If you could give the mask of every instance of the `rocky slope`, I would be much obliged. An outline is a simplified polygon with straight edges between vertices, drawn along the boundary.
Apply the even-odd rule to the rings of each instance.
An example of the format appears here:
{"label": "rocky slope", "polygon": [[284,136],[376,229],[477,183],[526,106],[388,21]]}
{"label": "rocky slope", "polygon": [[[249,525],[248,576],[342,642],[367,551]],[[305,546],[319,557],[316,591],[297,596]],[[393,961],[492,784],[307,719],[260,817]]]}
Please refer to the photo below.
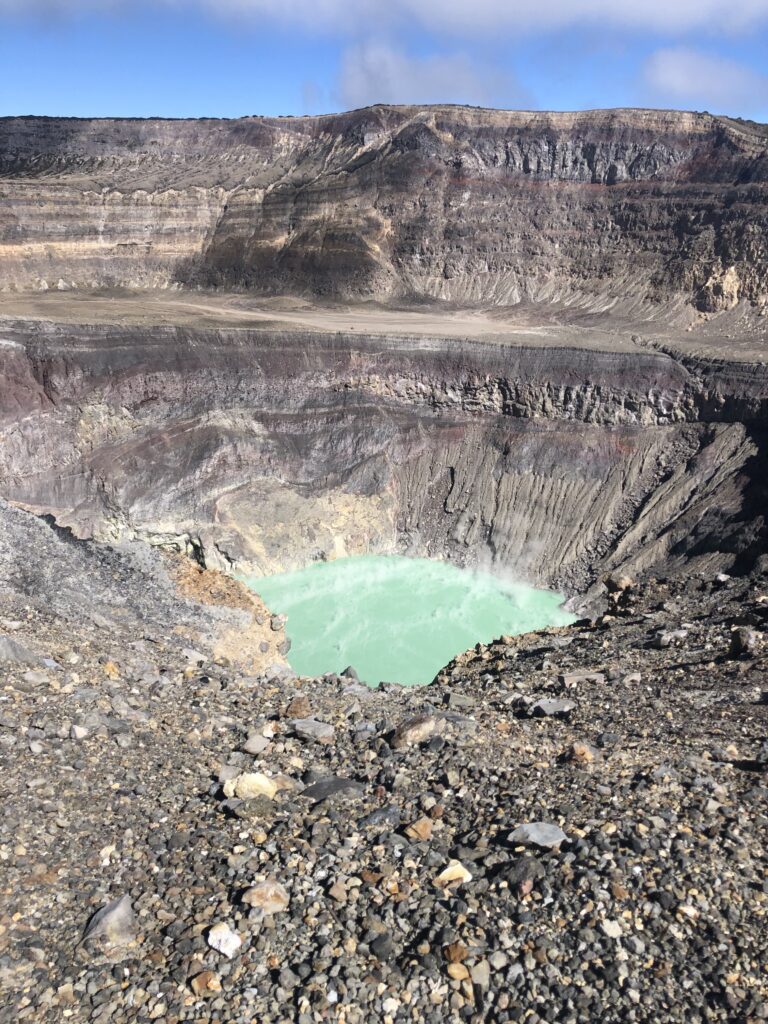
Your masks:
{"label": "rocky slope", "polygon": [[711,311],[731,308],[741,299],[766,303],[768,132],[765,126],[702,114],[656,111],[599,111],[576,114],[522,113],[451,107],[376,107],[340,115],[306,118],[179,121],[0,118],[0,289],[125,286],[166,287],[180,284],[359,297],[421,296],[465,302],[512,303],[524,298],[646,311],[659,302]]}
{"label": "rocky slope", "polygon": [[613,585],[611,614],[588,623],[502,640],[456,659],[430,687],[369,689],[348,678],[299,679],[244,673],[205,635],[215,613],[175,592],[162,557],[139,544],[120,551],[73,541],[40,520],[0,504],[0,755],[2,897],[0,901],[0,977],[3,1021],[300,1021],[362,1021],[697,1022],[752,1024],[768,1019],[766,810],[768,578],[694,576],[681,583],[650,579],[641,586]]}

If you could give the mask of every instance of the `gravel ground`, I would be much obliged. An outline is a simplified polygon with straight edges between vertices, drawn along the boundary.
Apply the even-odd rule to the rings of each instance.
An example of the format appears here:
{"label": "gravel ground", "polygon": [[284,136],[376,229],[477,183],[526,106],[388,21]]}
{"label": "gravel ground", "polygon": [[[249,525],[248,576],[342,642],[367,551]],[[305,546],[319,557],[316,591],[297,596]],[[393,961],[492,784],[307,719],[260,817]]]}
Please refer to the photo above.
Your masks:
{"label": "gravel ground", "polygon": [[288,673],[247,675],[215,648],[218,609],[178,594],[160,556],[139,547],[120,552],[72,542],[39,521],[0,505],[0,746],[3,817],[0,826],[0,1021],[316,1022],[483,1021],[768,1021],[768,741],[768,576],[648,580],[613,585],[609,613],[594,621],[501,640],[461,655],[429,687],[367,689],[350,675],[298,680]]}

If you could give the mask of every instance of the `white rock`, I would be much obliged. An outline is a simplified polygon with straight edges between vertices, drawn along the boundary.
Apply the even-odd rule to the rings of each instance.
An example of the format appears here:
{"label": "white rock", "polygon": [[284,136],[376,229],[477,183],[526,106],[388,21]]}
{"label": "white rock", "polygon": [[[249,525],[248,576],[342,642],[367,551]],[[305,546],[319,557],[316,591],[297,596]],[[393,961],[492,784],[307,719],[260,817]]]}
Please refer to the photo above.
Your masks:
{"label": "white rock", "polygon": [[604,933],[609,937],[616,939],[620,938],[623,933],[620,924],[614,920],[606,919],[601,922],[601,927]]}
{"label": "white rock", "polygon": [[230,928],[228,924],[224,922],[219,922],[210,929],[207,940],[210,947],[231,959],[242,945],[242,940],[238,934]]}
{"label": "white rock", "polygon": [[563,842],[567,840],[567,836],[559,826],[545,822],[531,822],[517,827],[508,837],[510,842],[517,845],[534,845],[543,848],[552,848],[558,846]]}
{"label": "white rock", "polygon": [[236,797],[240,799],[249,799],[263,795],[273,800],[279,788],[272,779],[260,772],[240,774],[236,777],[225,782],[223,788],[224,795],[228,798]]}

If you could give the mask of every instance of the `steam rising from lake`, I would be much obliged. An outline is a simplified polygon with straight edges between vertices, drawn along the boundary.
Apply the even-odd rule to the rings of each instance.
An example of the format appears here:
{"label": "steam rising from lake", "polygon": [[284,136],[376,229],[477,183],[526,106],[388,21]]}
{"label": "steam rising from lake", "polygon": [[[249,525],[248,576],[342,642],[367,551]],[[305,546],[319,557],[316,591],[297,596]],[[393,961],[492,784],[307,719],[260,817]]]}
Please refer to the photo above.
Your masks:
{"label": "steam rising from lake", "polygon": [[574,618],[560,607],[562,596],[501,579],[488,573],[461,569],[445,562],[403,557],[368,555],[314,564],[305,569],[268,577],[252,577],[245,581],[259,593],[272,611],[288,615],[287,632],[293,642],[288,660],[299,675],[318,676],[328,672],[340,672],[351,663],[364,681],[374,686],[381,680],[410,684],[427,684],[454,656],[480,642],[488,642],[504,634],[515,634],[570,622]]}

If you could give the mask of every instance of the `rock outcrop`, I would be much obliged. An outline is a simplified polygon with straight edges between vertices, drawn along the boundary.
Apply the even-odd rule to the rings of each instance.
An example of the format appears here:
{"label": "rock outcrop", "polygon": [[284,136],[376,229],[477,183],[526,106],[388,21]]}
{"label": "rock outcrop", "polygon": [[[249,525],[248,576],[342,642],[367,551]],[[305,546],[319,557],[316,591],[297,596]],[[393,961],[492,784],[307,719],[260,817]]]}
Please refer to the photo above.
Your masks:
{"label": "rock outcrop", "polygon": [[[452,1020],[751,1024],[768,1019],[765,839],[768,443],[766,128],[720,117],[642,111],[560,115],[379,107],[329,118],[190,122],[6,119],[0,123],[0,746],[2,756],[0,1021],[340,1021]],[[297,679],[286,664],[284,623],[232,577],[365,550],[413,552],[490,566],[567,590],[585,617],[571,625],[475,645],[424,687],[364,687],[353,672]]]}
{"label": "rock outcrop", "polygon": [[575,302],[598,310],[610,305],[637,312],[661,301],[720,312],[744,300],[766,303],[768,260],[768,130],[765,126],[703,114],[622,110],[563,114],[506,112],[467,108],[379,106],[346,114],[311,118],[247,118],[231,121],[96,120],[11,118],[0,119],[0,289],[207,286],[271,293],[291,292],[384,299],[415,296],[466,303]]}

